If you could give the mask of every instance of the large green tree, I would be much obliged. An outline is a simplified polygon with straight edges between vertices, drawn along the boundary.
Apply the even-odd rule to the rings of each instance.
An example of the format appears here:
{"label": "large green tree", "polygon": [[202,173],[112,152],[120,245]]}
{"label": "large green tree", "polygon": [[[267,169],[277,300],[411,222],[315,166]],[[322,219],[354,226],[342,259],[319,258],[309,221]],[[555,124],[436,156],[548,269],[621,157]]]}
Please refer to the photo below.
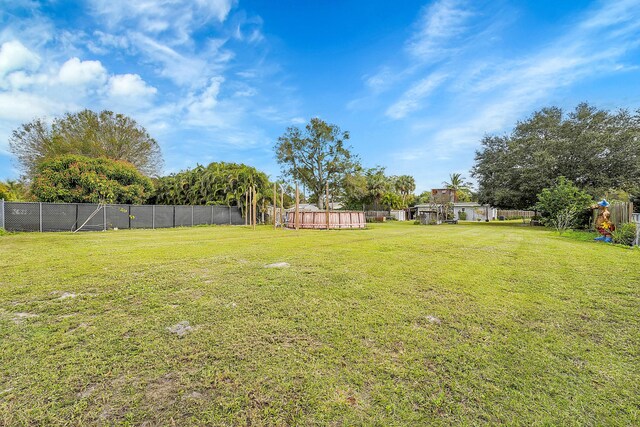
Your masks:
{"label": "large green tree", "polygon": [[10,149],[17,158],[27,178],[31,179],[37,171],[39,163],[60,155],[72,154],[95,158],[104,157],[115,160],[123,160],[132,164],[143,173],[150,176],[161,172],[163,162],[160,148],[158,144],[141,125],[128,116],[107,111],[98,112],[83,110],[75,113],[69,113],[54,119],[50,126],[44,119],[38,118],[22,125],[11,134],[9,141]]}
{"label": "large green tree", "polygon": [[343,131],[337,126],[326,122],[318,118],[313,118],[302,130],[297,127],[291,127],[279,138],[275,146],[276,158],[281,167],[283,176],[301,182],[310,190],[312,199],[316,200],[319,208],[324,208],[324,200],[323,196],[327,182],[332,188],[332,192],[336,193],[340,191],[338,187],[344,180],[346,176],[354,171],[358,164],[358,159],[346,144],[349,138],[349,133]]}
{"label": "large green tree", "polygon": [[499,136],[484,136],[480,150],[476,152],[476,162],[471,174],[479,181],[479,200],[499,207],[525,209],[533,207],[537,201],[537,195],[545,188],[550,188],[561,175],[595,198],[599,197],[611,190],[623,190],[630,193],[632,197],[637,197],[640,190],[640,111],[632,114],[625,110],[613,112],[598,109],[587,104],[581,104],[568,114],[555,107],[541,109],[526,120],[518,123],[510,134]]}
{"label": "large green tree", "polygon": [[30,190],[38,200],[46,202],[109,203],[115,203],[136,204],[143,203],[153,194],[153,186],[151,180],[142,174],[132,165],[125,161],[118,161],[105,158],[92,158],[74,155],[63,155],[55,158],[46,160],[39,164]]}

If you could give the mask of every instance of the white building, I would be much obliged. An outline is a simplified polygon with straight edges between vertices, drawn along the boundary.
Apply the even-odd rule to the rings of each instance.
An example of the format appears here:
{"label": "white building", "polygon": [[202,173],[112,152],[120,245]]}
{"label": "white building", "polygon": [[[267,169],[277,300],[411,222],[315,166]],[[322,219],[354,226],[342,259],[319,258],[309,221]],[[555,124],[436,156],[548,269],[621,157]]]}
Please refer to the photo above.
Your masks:
{"label": "white building", "polygon": [[[453,209],[453,219],[471,221],[478,221],[493,220],[497,219],[497,209],[487,205],[481,205],[476,202],[457,202],[452,203]],[[423,213],[431,219],[439,221],[443,220],[442,215],[442,205],[426,204],[415,205],[416,212],[418,219]]]}
{"label": "white building", "polygon": [[459,213],[465,213],[461,216],[466,216],[466,221],[478,221],[493,220],[497,219],[497,209],[487,205],[481,205],[476,202],[457,202],[453,203],[454,219],[462,220]]}
{"label": "white building", "polygon": [[406,212],[405,210],[390,210],[390,216],[394,218],[399,221],[404,221],[407,219]]}

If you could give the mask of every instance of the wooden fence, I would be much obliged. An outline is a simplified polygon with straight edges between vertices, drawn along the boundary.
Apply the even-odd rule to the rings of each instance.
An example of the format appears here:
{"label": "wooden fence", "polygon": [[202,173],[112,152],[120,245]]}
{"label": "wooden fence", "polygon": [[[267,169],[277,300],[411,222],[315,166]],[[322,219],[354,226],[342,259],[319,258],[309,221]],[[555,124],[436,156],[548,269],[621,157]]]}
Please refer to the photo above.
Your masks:
{"label": "wooden fence", "polygon": [[388,211],[368,210],[366,211],[365,212],[365,217],[368,218],[372,218],[387,217],[391,216],[390,211]]}
{"label": "wooden fence", "polygon": [[507,219],[514,218],[524,218],[528,219],[533,217],[535,215],[535,211],[523,210],[499,210],[498,209],[497,214],[498,217],[503,216]]}
{"label": "wooden fence", "polygon": [[[628,202],[613,202],[608,208],[611,214],[610,217],[610,221],[618,227],[622,224],[634,221],[633,220],[633,204]],[[593,216],[593,220],[594,222],[598,212],[598,209],[594,209]]]}

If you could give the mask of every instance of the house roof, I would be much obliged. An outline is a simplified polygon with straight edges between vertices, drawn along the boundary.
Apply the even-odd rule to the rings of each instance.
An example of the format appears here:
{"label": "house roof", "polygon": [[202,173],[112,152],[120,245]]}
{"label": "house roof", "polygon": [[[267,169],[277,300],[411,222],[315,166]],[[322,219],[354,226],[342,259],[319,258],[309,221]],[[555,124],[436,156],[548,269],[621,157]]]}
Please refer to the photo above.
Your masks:
{"label": "house roof", "polygon": [[455,207],[486,207],[489,205],[480,205],[479,203],[475,202],[456,202],[452,204]]}
{"label": "house roof", "polygon": [[[486,207],[493,208],[489,205],[480,205],[479,203],[475,202],[456,202],[452,203],[453,207],[482,207]],[[431,208],[435,205],[431,204],[418,204],[414,206],[417,208],[421,208],[426,209]]]}

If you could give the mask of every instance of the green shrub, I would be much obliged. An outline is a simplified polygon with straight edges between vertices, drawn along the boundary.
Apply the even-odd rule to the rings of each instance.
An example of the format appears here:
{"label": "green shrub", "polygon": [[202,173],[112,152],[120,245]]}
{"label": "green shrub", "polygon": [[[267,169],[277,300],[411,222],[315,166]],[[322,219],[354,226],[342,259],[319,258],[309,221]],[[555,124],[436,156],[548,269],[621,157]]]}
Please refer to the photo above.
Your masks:
{"label": "green shrub", "polygon": [[93,203],[104,201],[111,203],[126,203],[137,204],[145,202],[153,192],[153,185],[150,179],[141,174],[131,163],[103,158],[91,158],[73,155],[64,155],[46,161],[39,165],[32,187],[32,193],[42,202]]}
{"label": "green shrub", "polygon": [[0,181],[0,199],[4,199],[6,201],[31,201],[32,198],[27,185],[22,181],[10,180],[5,181]]}
{"label": "green shrub", "polygon": [[467,213],[462,211],[458,213],[458,218],[459,220],[463,220],[463,221],[467,219]]}
{"label": "green shrub", "polygon": [[592,201],[591,197],[585,192],[576,187],[572,182],[561,176],[553,187],[543,189],[541,193],[537,195],[538,201],[535,208],[542,213],[542,221],[545,225],[554,227],[561,234],[566,230],[574,227],[578,225],[580,216],[587,210]]}
{"label": "green shrub", "polygon": [[7,233],[5,229],[4,228],[0,228],[0,236],[6,235]]}
{"label": "green shrub", "polygon": [[7,201],[10,200],[10,192],[8,186],[1,182],[0,183],[0,199],[3,199]]}
{"label": "green shrub", "polygon": [[636,236],[637,229],[635,223],[625,223],[615,229],[612,233],[612,238],[614,243],[630,246],[634,243]]}

